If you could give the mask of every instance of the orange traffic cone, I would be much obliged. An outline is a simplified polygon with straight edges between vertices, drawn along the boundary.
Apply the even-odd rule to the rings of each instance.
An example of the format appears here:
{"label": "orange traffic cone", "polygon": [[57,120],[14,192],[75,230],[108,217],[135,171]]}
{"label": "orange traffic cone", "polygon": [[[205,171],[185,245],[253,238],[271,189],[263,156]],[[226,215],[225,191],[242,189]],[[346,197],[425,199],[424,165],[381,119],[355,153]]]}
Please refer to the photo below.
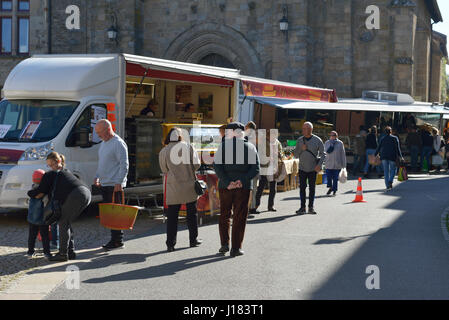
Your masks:
{"label": "orange traffic cone", "polygon": [[357,189],[356,194],[356,196],[354,200],[351,202],[367,202],[363,200],[363,194],[361,182],[362,182],[362,178],[360,177],[359,176]]}

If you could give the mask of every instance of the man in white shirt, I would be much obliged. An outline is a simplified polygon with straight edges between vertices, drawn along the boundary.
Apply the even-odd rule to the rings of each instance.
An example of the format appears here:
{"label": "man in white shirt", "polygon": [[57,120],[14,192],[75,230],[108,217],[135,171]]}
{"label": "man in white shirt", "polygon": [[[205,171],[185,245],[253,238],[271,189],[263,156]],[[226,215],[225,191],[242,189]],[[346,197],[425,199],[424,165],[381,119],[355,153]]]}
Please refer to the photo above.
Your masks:
{"label": "man in white shirt", "polygon": [[[101,188],[104,203],[111,203],[114,195],[116,204],[121,202],[121,193],[126,185],[129,166],[127,145],[119,136],[114,133],[111,123],[107,120],[103,119],[98,122],[95,127],[95,131],[102,141],[99,150],[99,158],[98,167],[94,183]],[[110,250],[123,248],[123,231],[119,230],[111,230],[111,241],[102,247],[106,250]]]}

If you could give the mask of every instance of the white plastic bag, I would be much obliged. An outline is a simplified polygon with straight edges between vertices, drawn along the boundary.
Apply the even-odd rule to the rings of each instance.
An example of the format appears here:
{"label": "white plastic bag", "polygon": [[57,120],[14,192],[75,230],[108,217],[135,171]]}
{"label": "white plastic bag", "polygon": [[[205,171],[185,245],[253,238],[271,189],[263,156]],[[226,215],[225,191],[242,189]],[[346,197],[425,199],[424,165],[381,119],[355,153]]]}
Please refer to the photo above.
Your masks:
{"label": "white plastic bag", "polygon": [[346,168],[344,168],[340,171],[339,176],[339,182],[342,183],[346,183],[347,181],[347,172]]}

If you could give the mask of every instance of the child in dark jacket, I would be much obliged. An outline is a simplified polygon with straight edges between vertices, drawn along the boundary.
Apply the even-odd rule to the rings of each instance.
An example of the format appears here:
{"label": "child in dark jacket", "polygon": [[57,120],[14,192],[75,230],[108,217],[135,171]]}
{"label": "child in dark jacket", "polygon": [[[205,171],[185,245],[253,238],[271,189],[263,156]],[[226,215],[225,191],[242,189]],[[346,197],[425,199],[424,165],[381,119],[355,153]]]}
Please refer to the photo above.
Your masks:
{"label": "child in dark jacket", "polygon": [[[49,227],[44,223],[43,212],[44,204],[43,199],[30,198],[29,203],[28,215],[27,219],[29,223],[28,249],[27,256],[31,258],[35,257],[35,244],[38,233],[40,233],[42,239],[44,255],[48,258],[51,256],[50,250]],[[45,172],[45,171],[40,169],[33,172],[33,189],[38,187]]]}

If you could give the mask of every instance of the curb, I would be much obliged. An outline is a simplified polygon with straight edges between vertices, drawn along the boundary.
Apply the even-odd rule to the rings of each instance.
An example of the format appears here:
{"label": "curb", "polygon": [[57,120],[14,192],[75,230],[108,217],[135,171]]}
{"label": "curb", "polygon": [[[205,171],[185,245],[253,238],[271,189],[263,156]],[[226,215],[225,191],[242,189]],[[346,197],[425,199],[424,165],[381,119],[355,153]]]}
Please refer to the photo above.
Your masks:
{"label": "curb", "polygon": [[449,245],[449,232],[448,228],[446,224],[446,221],[449,216],[449,207],[447,207],[443,212],[441,216],[441,225],[443,236],[448,243]]}

